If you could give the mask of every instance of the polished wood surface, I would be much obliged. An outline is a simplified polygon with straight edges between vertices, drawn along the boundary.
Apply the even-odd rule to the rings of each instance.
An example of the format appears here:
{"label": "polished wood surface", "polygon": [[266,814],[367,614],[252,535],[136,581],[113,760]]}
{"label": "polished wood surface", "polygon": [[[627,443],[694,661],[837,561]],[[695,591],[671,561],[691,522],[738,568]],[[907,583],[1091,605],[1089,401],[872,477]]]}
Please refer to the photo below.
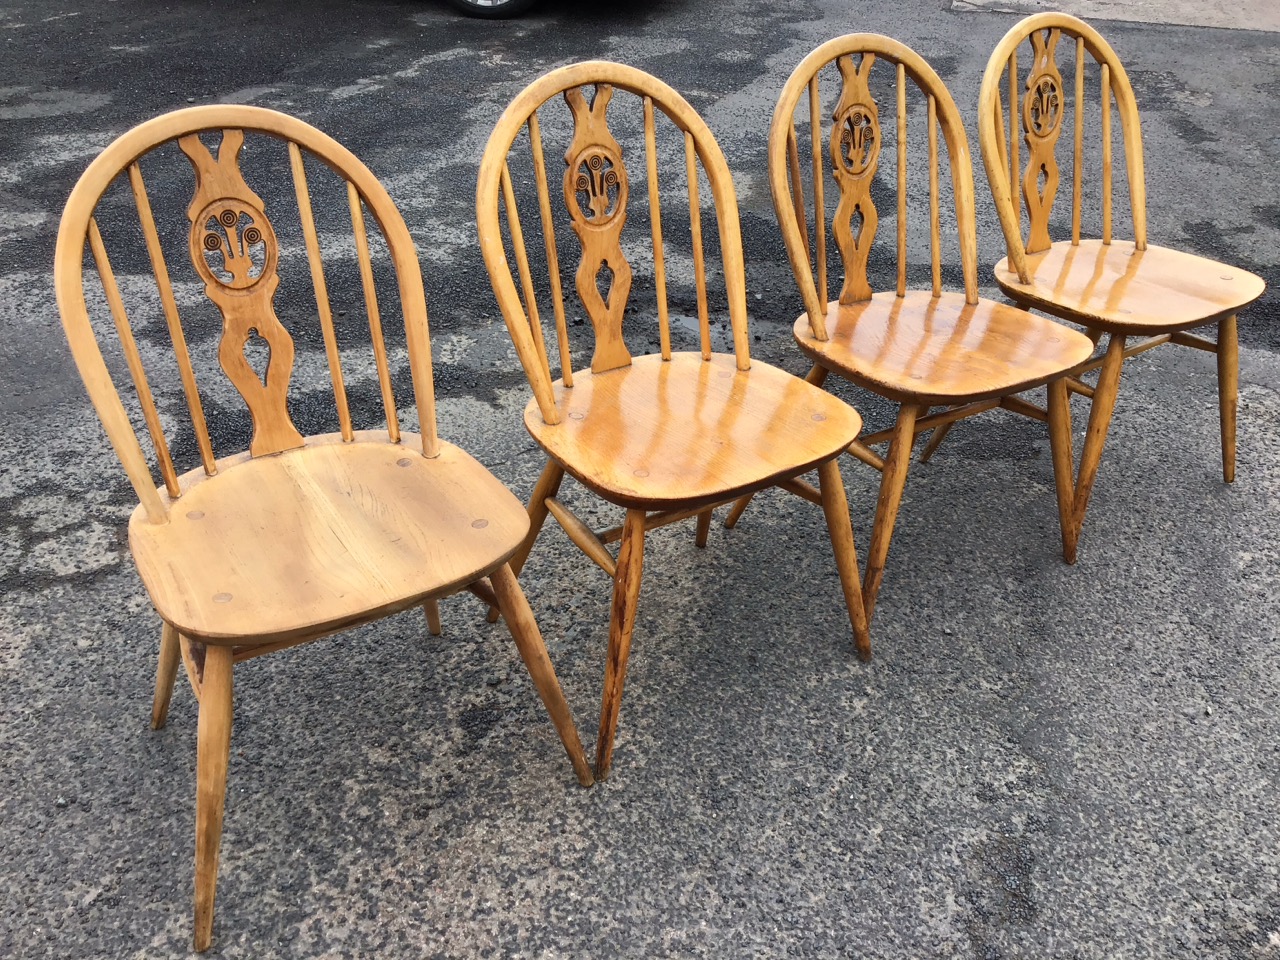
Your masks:
{"label": "polished wood surface", "polygon": [[941,405],[1000,396],[1036,387],[1090,358],[1094,344],[1080,332],[1013,307],[987,300],[968,305],[960,293],[945,293],[936,299],[927,291],[909,291],[904,298],[888,291],[848,306],[833,301],[825,320],[829,339],[821,342],[813,338],[807,315],[798,317],[792,330],[797,343],[810,359],[873,391],[899,401]]}
{"label": "polished wood surface", "polygon": [[[624,65],[593,61],[553,70],[520,93],[499,119],[482,158],[477,193],[477,218],[481,247],[500,308],[534,394],[524,414],[527,428],[549,457],[529,503],[529,533],[510,561],[518,573],[549,515],[590,560],[613,578],[614,587],[595,764],[598,779],[610,772],[636,616],[647,531],[696,517],[695,544],[706,545],[712,509],[738,495],[774,486],[807,495],[797,476],[817,466],[827,472],[821,497],[857,649],[869,652],[870,641],[859,581],[845,575],[856,566],[846,495],[828,468],[859,432],[861,421],[856,411],[810,384],[750,357],[738,208],[731,173],[708,127],[680,95],[654,77]],[[527,131],[542,233],[554,238],[553,216],[567,221],[581,248],[574,285],[595,337],[590,370],[570,370],[557,253],[545,242],[550,283],[536,283],[523,241],[515,182],[508,165],[516,139]],[[659,172],[682,170],[689,217],[692,279],[699,335],[699,352],[672,351],[668,300],[667,224],[659,197]],[[633,192],[627,151],[609,117],[639,117],[650,226],[654,301],[636,302],[641,271],[633,269],[620,239]],[[552,210],[543,139],[552,124],[538,119],[561,102],[568,108],[573,132],[564,151],[563,211]],[[627,511],[622,526],[596,532],[558,494],[565,471],[598,496]],[[550,291],[560,347],[560,377],[553,375],[539,317],[536,290]],[[727,303],[733,355],[713,353],[710,279],[724,282],[713,301]],[[626,325],[656,324],[661,353],[635,357],[623,336]],[[703,176],[719,233],[719,271],[704,248]],[[659,160],[660,144],[682,145]],[[657,130],[660,116],[676,129]],[[616,560],[608,547],[620,541]]]}
{"label": "polished wood surface", "polygon": [[1108,245],[1094,238],[1075,245],[1062,240],[1041,253],[1027,254],[1030,282],[1023,283],[1004,258],[994,267],[995,280],[1009,297],[1024,304],[1103,331],[1131,334],[1159,333],[1196,327],[1236,313],[1261,297],[1266,282],[1251,272],[1196,255],[1154,245],[1139,251],[1131,241],[1115,241]]}
{"label": "polished wood surface", "polygon": [[722,500],[749,489],[758,489],[807,470],[842,451],[859,433],[862,421],[854,409],[828,393],[756,359],[749,370],[738,371],[733,356],[715,354],[705,362],[697,354],[675,353],[669,362],[656,355],[636,358],[629,367],[603,374],[578,373],[573,389],[557,388],[557,401],[566,416],[559,424],[544,424],[535,402],[526,409],[525,426],[547,453],[580,481],[616,505],[656,510]]}
{"label": "polished wood surface", "polygon": [[[863,585],[863,601],[870,620],[882,581],[916,435],[925,430],[935,430],[924,456],[932,455],[954,421],[1000,406],[1042,420],[1048,413],[1012,395],[1063,377],[1091,357],[1093,341],[1058,323],[978,297],[976,228],[972,167],[966,133],[954,100],[934,70],[918,54],[895,40],[871,34],[855,34],[830,40],[807,55],[793,71],[778,99],[768,137],[769,176],[775,211],[805,311],[792,328],[797,344],[814,365],[808,379],[820,386],[830,372],[901,404],[894,429],[850,442],[846,452],[881,471],[882,477]],[[929,290],[908,290],[908,131],[912,100],[924,102],[924,130],[917,133],[927,151]],[[895,179],[882,175],[880,183],[896,182],[896,286],[878,293],[868,270],[878,227],[889,212],[877,210],[872,186],[882,162],[895,157]],[[845,269],[839,300],[827,302],[824,245],[828,222],[822,194],[824,141],[840,195],[830,226]],[[880,61],[895,72],[896,121],[882,122],[870,77]],[[942,250],[949,227],[958,241],[964,292],[942,290]],[[819,102],[819,77],[824,73],[840,82],[840,97],[825,128]],[[798,156],[806,137],[813,151],[812,208],[807,207]],[[952,223],[944,226],[942,171],[950,172]],[[738,501],[725,524],[737,524],[749,500]],[[869,446],[879,441],[889,445],[883,457]],[[1060,517],[1072,516],[1072,503],[1060,503]],[[894,152],[883,142],[895,131]],[[948,407],[943,413],[929,414],[934,404]],[[816,243],[808,243],[811,224]],[[1060,498],[1069,486],[1058,484]]]}
{"label": "polished wood surface", "polygon": [[[1266,286],[1260,277],[1234,266],[1147,242],[1145,172],[1140,117],[1132,84],[1114,49],[1088,23],[1061,13],[1041,13],[1022,20],[1007,32],[989,58],[979,94],[979,137],[984,164],[1006,242],[1007,256],[994,267],[1000,289],[1021,305],[1085,326],[1096,343],[1104,333],[1111,337],[1104,356],[1083,369],[1100,369],[1097,387],[1069,381],[1069,389],[1092,399],[1089,426],[1074,487],[1073,532],[1063,537],[1073,555],[1107,436],[1124,359],[1168,342],[1217,353],[1223,478],[1232,483],[1235,473],[1238,360],[1236,313],[1259,298]],[[1052,241],[1051,220],[1058,178],[1055,149],[1067,112],[1073,114],[1071,217],[1070,240]],[[1081,238],[1087,139],[1099,142],[1100,239]],[[1133,240],[1115,240],[1113,117],[1119,119]],[[1087,129],[1086,68],[1098,69],[1097,101],[1101,109],[1096,129]],[[1068,102],[1057,57],[1060,50],[1074,49],[1074,99]],[[1018,48],[1029,41],[1034,55],[1019,110]],[[1189,328],[1217,324],[1217,342],[1185,333]],[[1027,166],[1020,172],[1017,149],[1019,130],[1030,148]],[[1002,88],[1006,77],[1009,91],[1008,136],[1006,140]],[[1022,233],[1021,212],[1025,204],[1030,220],[1029,233]],[[1012,186],[1021,178],[1020,193]]]}
{"label": "polished wood surface", "polygon": [[[524,506],[485,468],[459,448],[442,442],[438,458],[424,458],[412,448],[420,438],[405,433],[405,445],[390,444],[382,431],[357,431],[355,443],[345,444],[339,433],[309,438],[306,447],[274,458],[224,458],[215,478],[187,474],[187,489],[166,524],[150,524],[139,510],[130,523],[130,544],[142,579],[161,617],[184,635],[210,643],[270,642],[327,632],[421,603],[425,597],[457,591],[511,557],[529,527]],[[267,530],[289,531],[288,537],[263,538]]]}
{"label": "polished wood surface", "polygon": [[[406,226],[385,190],[364,165],[334,140],[297,119],[253,106],[208,106],[169,113],[125,133],[91,163],[68,200],[59,233],[54,269],[57,298],[68,342],[93,404],[140,500],[128,533],[140,576],[163,622],[152,710],[153,728],[165,724],[179,664],[199,701],[194,914],[196,950],[211,944],[233,706],[232,672],[239,663],[413,606],[423,605],[431,632],[440,631],[438,598],[466,589],[498,604],[582,784],[592,783],[591,771],[531,614],[506,561],[522,544],[530,522],[521,504],[481,464],[436,436],[427,315],[417,255]],[[277,157],[277,178],[292,185],[317,311],[302,303],[291,313],[315,317],[321,331],[340,432],[305,438],[290,417],[288,402],[294,363],[293,335],[275,314],[283,264],[300,269],[300,257],[282,257],[268,207],[240,170],[246,133],[286,143],[243,153],[261,163]],[[165,431],[179,428],[162,419],[95,212],[113,182],[126,173],[165,319],[201,465],[179,477]],[[306,169],[325,166],[345,187],[386,426],[361,432],[353,426],[342,373],[343,351],[335,329]],[[149,175],[160,171],[164,157],[191,162],[178,181],[195,184],[187,211],[185,255],[223,323],[216,371],[197,371],[186,343],[164,249],[142,174],[141,158],[176,140],[177,148],[146,159]],[[422,433],[400,433],[366,226],[366,210],[385,243],[405,330],[409,370]],[[85,247],[90,253],[155,457],[159,486],[103,356],[86,296]],[[248,408],[253,427],[248,450],[216,457],[200,398],[201,377],[225,375]],[[245,351],[252,340],[270,356],[260,376]],[[113,208],[112,232],[127,230]],[[268,166],[255,183],[273,176]]]}

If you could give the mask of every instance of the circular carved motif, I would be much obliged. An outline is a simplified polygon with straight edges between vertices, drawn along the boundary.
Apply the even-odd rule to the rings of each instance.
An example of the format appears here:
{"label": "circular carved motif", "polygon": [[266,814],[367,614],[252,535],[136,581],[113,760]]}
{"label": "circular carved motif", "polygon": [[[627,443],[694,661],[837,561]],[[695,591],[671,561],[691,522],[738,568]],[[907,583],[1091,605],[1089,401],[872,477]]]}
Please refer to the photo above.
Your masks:
{"label": "circular carved motif", "polygon": [[621,209],[625,208],[628,190],[624,169],[619,158],[614,157],[596,146],[583,151],[570,166],[570,173],[566,191],[571,201],[571,213],[575,219],[595,225],[605,225],[612,221]]}
{"label": "circular carved motif", "polygon": [[262,212],[236,198],[224,198],[212,202],[194,219],[191,232],[192,257],[196,268],[206,282],[241,291],[253,287],[264,277],[274,274],[277,251],[273,229]]}
{"label": "circular carved motif", "polygon": [[1035,80],[1024,99],[1023,106],[1023,121],[1025,129],[1033,135],[1042,138],[1050,136],[1056,132],[1062,117],[1062,97],[1058,81],[1052,75],[1044,75]]}
{"label": "circular carved motif", "polygon": [[855,105],[849,109],[837,123],[838,137],[835,160],[844,171],[853,176],[861,176],[873,167],[878,157],[880,142],[880,133],[876,114],[862,105]]}

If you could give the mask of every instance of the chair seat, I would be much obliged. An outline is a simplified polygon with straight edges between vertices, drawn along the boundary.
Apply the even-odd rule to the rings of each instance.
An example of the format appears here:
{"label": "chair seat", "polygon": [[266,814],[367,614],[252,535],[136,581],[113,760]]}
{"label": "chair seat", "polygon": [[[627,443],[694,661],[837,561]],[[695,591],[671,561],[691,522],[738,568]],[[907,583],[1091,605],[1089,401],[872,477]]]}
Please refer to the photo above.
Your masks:
{"label": "chair seat", "polygon": [[1152,334],[1191,328],[1237,312],[1258,299],[1266,288],[1263,279],[1245,270],[1178,250],[1149,245],[1145,251],[1137,251],[1132,241],[1104,242],[1084,239],[1078,246],[1066,241],[1055,243],[1046,251],[1026,255],[1033,282],[1023,285],[1005,257],[994,268],[995,280],[1011,299],[1087,326],[1120,333]]}
{"label": "chair seat", "polygon": [[952,404],[1005,395],[1045,383],[1089,358],[1094,346],[1086,336],[1061,324],[987,299],[968,305],[961,293],[945,293],[935,299],[928,291],[910,291],[901,299],[893,292],[876,293],[870,300],[848,305],[831,302],[826,318],[828,341],[814,339],[806,313],[797,318],[793,330],[797,343],[811,359],[864,387],[904,403]]}
{"label": "chair seat", "polygon": [[846,403],[797,377],[755,359],[747,371],[737,371],[733,355],[713,354],[708,362],[694,353],[676,353],[668,363],[658,355],[638,357],[628,366],[598,374],[577,372],[571,389],[558,380],[554,386],[562,422],[546,425],[534,401],[525,410],[526,428],[548,454],[585,485],[619,506],[644,509],[712,503],[761,488],[821,463],[847,447],[861,431],[861,416]]}
{"label": "chair seat", "polygon": [[200,469],[182,478],[183,496],[169,503],[170,521],[153,525],[139,507],[130,521],[130,544],[142,579],[161,617],[186,636],[211,643],[259,644],[321,634],[414,605],[429,596],[454,592],[496,568],[513,554],[530,526],[523,506],[487,469],[459,448],[443,442],[439,458],[423,458],[419,437],[404,433],[401,444],[390,444],[384,431],[358,431],[354,442],[344,444],[338,434],[310,437],[305,447],[252,460],[246,454],[220,461],[217,475],[207,478]]}

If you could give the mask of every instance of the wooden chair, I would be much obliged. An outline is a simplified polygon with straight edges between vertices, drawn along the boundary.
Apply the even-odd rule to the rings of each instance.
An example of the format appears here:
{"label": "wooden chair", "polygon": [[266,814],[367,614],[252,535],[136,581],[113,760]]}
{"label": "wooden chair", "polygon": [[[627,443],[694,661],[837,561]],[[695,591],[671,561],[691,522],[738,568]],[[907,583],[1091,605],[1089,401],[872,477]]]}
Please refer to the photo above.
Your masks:
{"label": "wooden chair", "polygon": [[[480,243],[500,307],[533,391],[524,424],[549,458],[530,500],[531,531],[511,564],[518,573],[549,512],[581,550],[615,580],[595,770],[598,779],[609,772],[636,613],[646,532],[697,515],[697,545],[705,545],[713,508],[750,491],[778,485],[823,506],[858,650],[865,657],[870,652],[848,506],[836,459],[860,431],[861,419],[851,407],[789,374],[750,358],[743,261],[736,199],[727,162],[705,123],[678,93],[647,73],[614,63],[586,62],[551,71],[520,93],[502,115],[488,143],[480,168],[477,203]],[[552,300],[561,378],[553,381],[516,194],[509,162],[516,139],[528,128],[519,149],[533,164],[527,208],[538,210],[545,258],[547,281],[541,288]],[[595,336],[590,368],[574,371],[566,315],[560,268],[556,224],[568,222],[581,248],[573,283]],[[733,355],[713,352],[708,277],[712,272],[704,253],[699,167],[707,178],[718,229]],[[659,173],[686,184],[693,277],[669,273],[666,252],[681,241],[662,229],[675,204],[660,200]],[[601,498],[626,510],[624,524],[595,532],[558,497],[565,471]],[[667,281],[695,286],[700,352],[674,351]],[[540,124],[559,123],[566,144],[562,207],[553,215]],[[607,113],[624,129],[643,130],[644,189],[634,183]],[[658,353],[632,355],[650,329],[623,328],[627,309],[658,320]],[[632,281],[644,267],[632,266],[641,245],[651,252],[654,301],[633,296]],[[648,229],[624,236],[632,192],[647,196]],[[504,210],[520,289],[508,261],[500,207]],[[817,467],[820,491],[798,478]],[[606,545],[621,541],[616,559]]]}
{"label": "wooden chair", "polygon": [[[862,591],[869,619],[879,592],[916,435],[933,428],[925,460],[955,421],[998,407],[1049,422],[1066,559],[1074,559],[1067,535],[1070,512],[1070,422],[1063,375],[1090,356],[1092,342],[1075,330],[978,297],[973,181],[967,137],[953,99],[933,69],[915,52],[891,38],[859,33],[831,40],[810,53],[790,75],[777,104],[769,134],[769,175],[776,214],[805,309],[792,328],[798,346],[813,363],[807,380],[822,385],[830,372],[900,404],[895,425],[849,444],[848,453],[883,472]],[[872,193],[886,137],[869,79],[878,59],[896,72],[896,288],[876,293],[867,269],[880,218]],[[912,290],[908,281],[908,79],[924,102],[929,198],[930,290]],[[939,125],[947,147],[964,293],[944,291],[938,139]],[[838,192],[830,230],[845,271],[837,300],[828,299],[827,161]],[[804,139],[811,152],[812,245],[801,157]],[[839,87],[830,127],[824,130],[821,80]],[[1016,394],[1048,383],[1048,410],[1034,405]],[[736,523],[748,503],[744,497],[729,516],[727,526]],[[796,115],[802,99],[808,102],[800,112],[805,136],[797,134]],[[869,447],[887,441],[883,457]]]}
{"label": "wooden chair", "polygon": [[[408,230],[384,188],[355,156],[327,135],[296,119],[252,106],[202,106],[160,116],[122,135],[89,166],[70,196],[61,223],[55,261],[56,294],[68,340],[87,390],[140,501],[129,523],[130,544],[141,578],[163,622],[151,726],[163,727],[180,659],[199,702],[195,890],[195,948],[204,951],[210,943],[232,719],[232,667],[246,660],[424,604],[434,632],[439,632],[437,600],[465,589],[500,608],[583,785],[593,783],[589,767],[531,610],[508,562],[530,527],[522,504],[475,459],[437,437],[428,328],[420,269]],[[353,424],[304,161],[331,168],[325,179],[346,196],[387,427],[358,431]],[[150,197],[141,172],[167,162],[185,167],[172,140],[190,162],[195,186],[182,226],[195,274],[221,319],[220,366],[250,411],[253,428],[249,451],[216,457],[201,399],[225,385],[198,380],[188,344],[194,307],[178,307],[186,267],[171,276],[162,241],[186,200],[162,181]],[[286,246],[283,259],[299,272],[308,261],[340,432],[303,437],[287,409],[295,342],[274,311],[283,253],[267,206],[281,223],[286,195],[294,193],[306,254]],[[400,430],[366,224],[366,209],[381,230],[398,287],[421,435]],[[86,303],[84,268],[86,239],[163,480],[157,488],[144,450],[106,364]],[[158,406],[144,367],[144,351],[151,367],[175,364],[180,377],[199,466],[179,476],[165,431],[181,405]],[[141,226],[134,266],[153,271],[154,317],[141,349],[124,302],[139,286],[116,281],[103,233],[124,244]],[[246,133],[255,134],[255,157],[275,157],[280,175],[268,180],[270,205],[251,189],[241,173],[240,156]],[[270,347],[264,375],[251,365],[245,346],[259,339]],[[161,315],[173,348],[170,357],[153,352]],[[153,216],[152,196],[176,200],[169,220]],[[289,304],[310,322],[312,303]]]}
{"label": "wooden chair", "polygon": [[[996,283],[1014,302],[1084,326],[1095,343],[1108,334],[1106,352],[1079,372],[1100,369],[1095,387],[1071,378],[1069,389],[1093,399],[1074,492],[1073,536],[1079,535],[1114,408],[1123,360],[1165,343],[1179,344],[1217,354],[1223,479],[1234,480],[1238,370],[1236,313],[1260,297],[1266,287],[1262,279],[1242,269],[1147,242],[1144,166],[1139,114],[1130,81],[1112,47],[1088,24],[1064,13],[1041,13],[1022,20],[1003,37],[989,60],[980,89],[979,124],[981,152],[1009,253],[994,268]],[[1052,241],[1049,224],[1062,178],[1055,152],[1069,107],[1057,58],[1063,36],[1074,41],[1072,190],[1070,240]],[[1113,97],[1119,119],[1134,240],[1113,239]],[[1100,170],[1085,153],[1086,98],[1085,78],[1089,57],[1099,66],[1096,130],[1100,140]],[[1081,239],[1086,165],[1099,172],[1102,239]],[[1024,80],[1019,71],[1018,51],[1028,40],[1032,49]],[[1219,328],[1216,342],[1186,332],[1213,323]],[[1006,122],[1001,90],[1007,76],[1010,112]],[[1019,130],[1028,150],[1025,164],[1020,160]],[[1029,224],[1024,234],[1020,211],[1025,204]],[[1015,180],[1022,198],[1015,200]]]}

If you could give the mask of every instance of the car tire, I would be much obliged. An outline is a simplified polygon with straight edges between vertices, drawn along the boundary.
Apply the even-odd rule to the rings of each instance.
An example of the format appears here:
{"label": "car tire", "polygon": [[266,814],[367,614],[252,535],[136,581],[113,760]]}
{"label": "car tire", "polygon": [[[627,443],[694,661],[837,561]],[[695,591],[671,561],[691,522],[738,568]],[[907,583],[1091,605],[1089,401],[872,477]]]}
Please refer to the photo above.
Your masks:
{"label": "car tire", "polygon": [[523,13],[531,7],[536,0],[448,0],[452,6],[469,16],[486,19],[499,19],[515,17]]}

